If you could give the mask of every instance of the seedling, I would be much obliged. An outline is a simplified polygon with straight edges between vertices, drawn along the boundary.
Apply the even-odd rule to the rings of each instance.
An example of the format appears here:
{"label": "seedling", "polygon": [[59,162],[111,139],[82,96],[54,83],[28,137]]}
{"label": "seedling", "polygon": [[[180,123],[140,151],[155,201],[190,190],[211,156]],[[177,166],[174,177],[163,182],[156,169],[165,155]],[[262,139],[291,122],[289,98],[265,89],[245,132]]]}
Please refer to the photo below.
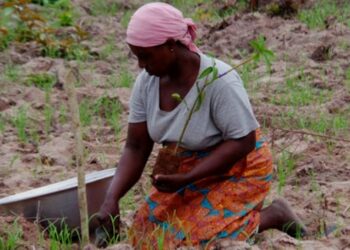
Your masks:
{"label": "seedling", "polygon": [[0,249],[9,250],[13,250],[18,249],[19,243],[19,242],[22,238],[23,234],[23,230],[21,226],[21,225],[18,224],[18,219],[16,219],[12,225],[3,232],[7,232],[6,233],[4,236],[0,236]]}
{"label": "seedling", "polygon": [[6,127],[6,122],[3,116],[2,115],[1,113],[0,116],[0,134],[1,134],[5,131]]}
{"label": "seedling", "polygon": [[[229,70],[225,72],[220,75],[218,74],[218,70],[214,64],[210,67],[206,68],[198,77],[199,80],[206,79],[204,84],[200,89],[198,81],[195,83],[197,87],[198,94],[196,99],[192,107],[190,108],[189,113],[182,130],[174,152],[177,153],[179,145],[181,144],[190,120],[193,114],[199,110],[203,101],[205,97],[205,89],[210,85],[214,83],[217,79],[222,77],[226,75],[233,70],[252,61],[256,63],[262,59],[263,59],[269,69],[271,65],[271,61],[274,56],[273,52],[267,49],[265,45],[265,41],[263,37],[260,36],[258,39],[251,41],[250,45],[251,45],[254,51],[253,55],[239,64],[235,66]],[[177,98],[181,96],[178,94]]]}
{"label": "seedling", "polygon": [[26,143],[27,141],[27,136],[26,131],[28,120],[27,116],[27,112],[25,108],[24,107],[20,107],[18,110],[17,114],[16,116],[12,118],[12,122],[15,126],[17,130],[17,135],[21,142]]}
{"label": "seedling", "polygon": [[53,250],[62,250],[60,249],[67,250],[72,249],[72,246],[74,238],[77,237],[79,238],[79,233],[77,229],[73,229],[73,230],[69,229],[67,224],[65,223],[64,219],[62,219],[59,226],[59,230],[55,223],[49,221],[48,223],[48,227],[42,231],[43,236],[46,232],[47,233],[50,240],[50,249]]}
{"label": "seedling", "polygon": [[[62,36],[58,37],[56,34],[56,30],[41,13],[38,12],[31,9],[29,5],[31,1],[27,0],[17,0],[13,1],[8,1],[0,4],[0,12],[4,12],[6,17],[6,25],[2,25],[0,20],[0,29],[1,37],[6,36],[0,39],[0,48],[4,48],[10,44],[14,39],[21,42],[34,41],[41,45],[43,50],[42,51],[44,56],[61,57],[66,57],[69,59],[74,59],[78,58],[81,59],[86,58],[86,49],[79,44],[82,40],[86,39],[88,34],[78,26],[74,26],[74,35]],[[71,21],[69,19],[69,14],[62,14],[60,20],[63,24],[67,24]],[[61,3],[68,1],[59,1]]]}

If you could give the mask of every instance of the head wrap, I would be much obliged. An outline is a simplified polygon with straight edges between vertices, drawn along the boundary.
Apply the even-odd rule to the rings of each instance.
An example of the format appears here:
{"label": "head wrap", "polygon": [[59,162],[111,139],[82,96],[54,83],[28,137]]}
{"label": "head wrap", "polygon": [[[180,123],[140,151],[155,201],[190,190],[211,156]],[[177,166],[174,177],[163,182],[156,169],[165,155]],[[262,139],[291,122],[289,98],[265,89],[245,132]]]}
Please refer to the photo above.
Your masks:
{"label": "head wrap", "polygon": [[182,12],[169,4],[157,2],[158,3],[150,3],[142,6],[132,16],[127,29],[127,43],[135,46],[144,47],[151,47],[163,44],[169,39],[174,39],[175,41],[179,41],[183,44],[190,50],[194,52],[199,52],[199,50],[194,43],[196,36],[196,27],[191,18],[184,18]]}

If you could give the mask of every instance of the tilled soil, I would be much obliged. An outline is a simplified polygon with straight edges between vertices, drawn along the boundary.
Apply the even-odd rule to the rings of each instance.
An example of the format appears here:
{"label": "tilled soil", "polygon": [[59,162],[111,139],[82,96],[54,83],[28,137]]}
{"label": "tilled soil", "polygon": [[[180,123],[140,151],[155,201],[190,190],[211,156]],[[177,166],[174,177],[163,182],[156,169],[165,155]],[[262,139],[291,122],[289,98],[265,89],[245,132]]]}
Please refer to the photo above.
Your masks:
{"label": "tilled soil", "polygon": [[[274,152],[275,170],[274,186],[268,198],[267,203],[280,196],[288,200],[301,218],[314,234],[302,240],[296,240],[278,231],[270,231],[259,235],[253,249],[296,249],[350,249],[350,157],[349,153],[350,139],[348,128],[335,130],[325,130],[322,137],[314,135],[320,133],[300,128],[295,125],[302,117],[321,122],[320,113],[332,119],[338,114],[346,115],[348,126],[350,119],[350,91],[346,81],[346,71],[350,66],[350,28],[332,19],[328,21],[327,28],[323,30],[312,30],[292,16],[287,18],[272,17],[264,13],[246,12],[228,18],[215,24],[203,22],[198,25],[200,49],[205,53],[210,53],[232,64],[240,63],[250,51],[249,42],[260,35],[264,36],[267,45],[276,55],[268,75],[265,65],[249,68],[251,75],[245,83],[256,115],[263,128]],[[61,108],[68,107],[66,94],[63,88],[63,75],[66,67],[62,59],[42,57],[36,52],[37,46],[31,42],[12,45],[0,54],[0,72],[4,72],[10,61],[17,66],[19,77],[15,80],[1,79],[0,104],[1,117],[10,124],[22,106],[26,107],[28,140],[25,144],[18,139],[16,126],[8,124],[0,135],[0,198],[75,176],[76,172],[72,164],[74,142],[70,120],[62,121]],[[86,172],[110,168],[118,161],[125,140],[130,89],[110,86],[110,78],[121,74],[125,63],[129,72],[135,77],[138,71],[136,61],[132,58],[125,42],[125,28],[120,25],[121,16],[93,16],[89,14],[89,4],[84,1],[72,1],[82,14],[78,22],[92,35],[85,45],[96,54],[100,54],[110,37],[116,38],[114,51],[102,59],[97,57],[79,65],[73,61],[72,65],[78,67],[82,80],[77,88],[78,100],[95,101],[102,97],[118,102],[122,108],[120,137],[116,139],[113,129],[105,122],[94,123],[84,128],[84,144],[87,151]],[[54,108],[54,119],[49,132],[45,132],[43,111],[46,101],[46,93],[39,88],[25,85],[26,78],[31,74],[41,72],[55,76],[56,82],[50,96],[50,103]],[[302,83],[307,83],[315,97],[307,97],[305,101],[294,107],[285,101],[290,90],[284,89],[288,78],[298,79]],[[279,190],[279,168],[287,163],[283,161],[286,152],[293,160],[295,165],[286,178],[286,184]],[[21,217],[18,221],[25,229],[22,239],[30,247],[36,227],[31,228]],[[142,202],[142,196],[150,183],[146,173],[137,185],[136,203]],[[218,243],[220,249],[249,249],[245,243],[223,241]],[[319,234],[323,226],[337,225],[337,230],[327,237]],[[0,231],[14,221],[12,217],[0,217]],[[125,225],[129,224],[134,211],[127,211]],[[158,147],[156,147],[147,165],[153,165]],[[132,9],[139,3],[134,4],[124,6]]]}

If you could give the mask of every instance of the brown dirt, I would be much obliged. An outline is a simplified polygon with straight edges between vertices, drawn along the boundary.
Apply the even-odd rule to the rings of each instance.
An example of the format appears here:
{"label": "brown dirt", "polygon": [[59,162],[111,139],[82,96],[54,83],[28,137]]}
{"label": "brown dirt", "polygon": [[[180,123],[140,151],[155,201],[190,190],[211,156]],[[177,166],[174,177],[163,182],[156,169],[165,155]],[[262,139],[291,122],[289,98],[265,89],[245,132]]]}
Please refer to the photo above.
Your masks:
{"label": "brown dirt", "polygon": [[[317,232],[322,225],[334,223],[338,225],[337,231],[327,237],[315,235],[303,240],[295,240],[280,232],[270,231],[260,235],[254,249],[297,249],[350,249],[350,195],[350,171],[349,142],[297,133],[286,124],[276,123],[276,118],[280,119],[292,109],[287,105],[272,102],[285,94],[281,89],[290,70],[294,69],[293,76],[300,79],[307,76],[316,92],[327,91],[333,92],[320,104],[311,103],[297,107],[298,117],[305,116],[320,119],[318,115],[319,109],[327,115],[336,114],[349,114],[350,106],[350,94],[345,82],[345,71],[350,65],[350,28],[331,19],[326,30],[311,30],[294,18],[273,17],[263,13],[241,13],[216,24],[202,22],[199,26],[200,47],[203,52],[210,53],[232,64],[239,63],[250,50],[249,42],[261,34],[265,37],[267,44],[276,54],[276,58],[272,66],[271,75],[266,75],[266,66],[259,66],[253,70],[255,76],[247,84],[254,110],[271,144],[274,154],[276,175],[273,188],[266,203],[281,195],[287,199],[305,223],[312,231]],[[0,107],[1,115],[9,124],[17,112],[19,107],[26,106],[29,127],[26,131],[30,139],[26,144],[21,143],[17,136],[16,128],[12,125],[7,125],[0,137],[0,198],[33,188],[63,180],[75,176],[75,170],[72,164],[72,149],[73,137],[71,124],[67,122],[60,122],[60,109],[62,105],[67,107],[67,97],[62,87],[62,73],[65,69],[62,59],[42,58],[36,44],[30,43],[13,44],[9,49],[0,53],[0,73],[4,72],[5,67],[10,61],[18,67],[19,78],[14,82],[8,79],[0,79]],[[84,141],[88,156],[86,168],[88,172],[110,168],[118,161],[126,133],[127,104],[130,94],[130,88],[115,88],[110,85],[111,76],[119,76],[123,69],[122,62],[128,60],[128,69],[135,77],[138,71],[136,61],[132,58],[124,41],[126,31],[120,24],[121,16],[92,16],[87,1],[72,1],[83,14],[78,21],[84,29],[92,34],[91,38],[86,44],[96,55],[103,54],[102,50],[111,37],[117,39],[115,50],[102,59],[96,58],[79,66],[83,81],[77,88],[79,99],[94,101],[102,96],[120,102],[124,109],[121,118],[121,135],[117,144],[112,127],[103,122],[89,126],[84,130]],[[42,113],[45,102],[45,93],[40,89],[24,85],[27,75],[43,72],[54,75],[57,79],[50,101],[55,110],[53,126],[47,135],[44,131],[44,117]],[[277,163],[283,152],[289,152],[295,160],[295,168],[286,180],[286,184],[282,192],[278,194]],[[37,228],[19,216],[19,223],[24,225],[24,244],[31,245]],[[137,194],[136,202],[140,203],[149,181],[147,175],[151,170],[147,168],[147,174],[143,175],[135,190]],[[0,217],[0,236],[3,229],[13,223],[14,218]],[[350,140],[349,131],[342,130],[338,133],[328,135]],[[221,249],[231,249],[239,243],[223,242]],[[148,165],[154,164],[156,153],[159,147],[155,147]],[[134,211],[129,211],[124,223],[128,225]],[[125,9],[132,8],[138,5],[125,4]]]}

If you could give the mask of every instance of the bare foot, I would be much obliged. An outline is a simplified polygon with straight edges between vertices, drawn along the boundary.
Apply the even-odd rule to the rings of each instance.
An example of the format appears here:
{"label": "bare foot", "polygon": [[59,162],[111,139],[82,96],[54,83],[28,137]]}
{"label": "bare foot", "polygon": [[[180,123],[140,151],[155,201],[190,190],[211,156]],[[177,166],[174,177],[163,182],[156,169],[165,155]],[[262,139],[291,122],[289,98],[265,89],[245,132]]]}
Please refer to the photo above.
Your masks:
{"label": "bare foot", "polygon": [[259,229],[260,232],[272,228],[277,229],[286,233],[293,237],[302,237],[307,235],[307,230],[306,228],[300,219],[292,210],[289,204],[283,199],[277,199],[273,201],[271,205],[261,210],[261,221]]}

